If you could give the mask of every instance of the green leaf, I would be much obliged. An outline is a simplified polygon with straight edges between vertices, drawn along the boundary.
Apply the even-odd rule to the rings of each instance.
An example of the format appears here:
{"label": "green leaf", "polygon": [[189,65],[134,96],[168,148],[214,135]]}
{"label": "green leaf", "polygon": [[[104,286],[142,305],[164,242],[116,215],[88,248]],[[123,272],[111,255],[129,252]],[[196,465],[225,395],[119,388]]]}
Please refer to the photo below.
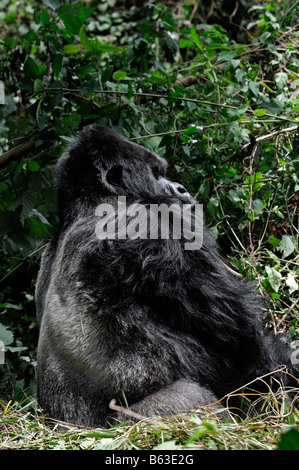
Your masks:
{"label": "green leaf", "polygon": [[50,224],[46,218],[39,212],[35,209],[33,209],[30,213],[31,216],[35,216],[37,218],[42,222],[47,225],[51,225]]}
{"label": "green leaf", "polygon": [[20,225],[17,219],[15,213],[10,210],[6,210],[8,211],[4,211],[0,212],[0,236],[3,236],[12,232],[14,232],[18,229],[20,229]]}
{"label": "green leaf", "polygon": [[61,54],[57,54],[54,59],[52,67],[53,67],[53,72],[56,79],[60,78],[59,77],[62,65],[62,61],[63,57]]}
{"label": "green leaf", "polygon": [[284,72],[279,72],[275,74],[275,81],[279,90],[281,90],[286,86],[288,77],[286,73]]}
{"label": "green leaf", "polygon": [[205,435],[209,433],[214,431],[215,428],[213,424],[211,423],[206,422],[202,422],[202,426],[201,424],[192,434],[188,439],[187,443],[191,443],[202,438]]}
{"label": "green leaf", "polygon": [[9,208],[11,210],[15,210],[18,206],[23,206],[23,210],[24,208],[26,212],[31,211],[34,206],[37,197],[36,193],[32,190],[29,190],[24,192],[21,196],[14,201]]}
{"label": "green leaf", "polygon": [[22,199],[22,209],[20,217],[20,219],[22,223],[34,207],[37,196],[37,194],[32,190],[27,190],[22,196],[21,201]]}
{"label": "green leaf", "polygon": [[255,82],[250,82],[249,85],[249,87],[252,92],[255,96],[258,96],[259,92],[259,84]]}
{"label": "green leaf", "polygon": [[234,115],[241,115],[246,113],[248,109],[248,105],[244,104],[243,104],[236,108],[236,109],[234,113]]}
{"label": "green leaf", "polygon": [[84,438],[86,439],[82,439],[80,443],[80,448],[84,450],[86,450],[91,449],[94,445],[96,441],[95,438]]}
{"label": "green leaf", "polygon": [[45,64],[41,64],[43,65],[39,66],[39,71],[38,73],[39,77],[43,76],[47,71],[47,65]]}
{"label": "green leaf", "polygon": [[79,34],[79,38],[82,45],[85,49],[89,51],[93,51],[94,50],[93,41],[92,41],[87,37],[86,32],[86,27],[84,26],[83,25],[80,29]]}
{"label": "green leaf", "polygon": [[289,290],[290,294],[291,294],[296,291],[297,291],[299,287],[297,282],[296,279],[296,273],[294,272],[288,272],[287,278],[286,280],[286,284],[289,288]]}
{"label": "green leaf", "polygon": [[196,46],[201,50],[203,49],[202,41],[201,41],[200,37],[197,33],[196,28],[193,24],[191,27],[191,37]]}
{"label": "green leaf", "polygon": [[71,32],[75,34],[78,33],[81,27],[81,23],[77,18],[67,17],[69,16],[64,17],[63,15],[63,21],[66,29]]}
{"label": "green leaf", "polygon": [[42,10],[42,11],[40,15],[40,20],[43,24],[48,25],[50,24],[51,20],[51,18],[47,10],[46,9]]}
{"label": "green leaf", "polygon": [[265,268],[267,273],[269,282],[271,286],[276,293],[278,293],[279,288],[281,284],[282,276],[279,271],[272,267],[266,266],[266,268]]}
{"label": "green leaf", "polygon": [[260,171],[256,172],[258,173],[254,173],[249,177],[244,180],[244,183],[248,183],[249,184],[254,183],[255,185],[255,190],[260,189],[260,188],[262,185],[263,184],[258,182],[263,179],[263,173]]}
{"label": "green leaf", "polygon": [[260,42],[263,44],[265,44],[267,42],[267,38],[268,40],[271,36],[271,33],[268,31],[267,31],[263,33],[260,38]]}
{"label": "green leaf", "polygon": [[5,346],[10,345],[13,341],[13,333],[4,326],[5,325],[0,324],[0,339]]}
{"label": "green leaf", "polygon": [[235,74],[236,78],[239,83],[242,83],[245,79],[245,78],[247,75],[247,73],[243,70],[239,68],[237,70],[236,68]]}
{"label": "green leaf", "polygon": [[257,214],[261,213],[261,212],[264,207],[264,203],[259,199],[253,199],[252,202],[252,209],[254,210],[255,214]]}
{"label": "green leaf", "polygon": [[81,26],[84,21],[93,11],[93,9],[79,4],[67,4],[61,6],[58,11],[58,15],[60,19],[64,22],[65,28],[69,31],[73,33],[79,33]]}
{"label": "green leaf", "polygon": [[274,246],[279,247],[280,243],[280,240],[275,237],[272,235],[270,235],[268,240],[270,244],[271,243]]}
{"label": "green leaf", "polygon": [[31,235],[38,238],[39,239],[43,239],[47,237],[48,235],[48,225],[43,223],[42,221],[38,220],[33,217],[29,217],[25,220],[28,225],[30,232]]}
{"label": "green leaf", "polygon": [[150,150],[157,153],[159,147],[162,139],[163,138],[158,136],[156,137],[147,138],[144,142],[143,145]]}
{"label": "green leaf", "polygon": [[175,39],[173,39],[171,35],[169,33],[165,32],[164,36],[165,42],[170,51],[174,54],[175,54],[178,49],[178,45]]}
{"label": "green leaf", "polygon": [[175,439],[170,441],[165,441],[160,444],[158,444],[154,447],[153,448],[154,451],[159,450],[157,451],[161,451],[161,450],[166,452],[170,450],[175,450],[179,448],[179,445],[177,444]]}
{"label": "green leaf", "polygon": [[6,183],[2,182],[0,182],[0,193],[7,190],[8,189],[8,185]]}
{"label": "green leaf", "polygon": [[172,32],[174,31],[175,25],[173,18],[170,15],[166,14],[162,16],[161,15],[161,20],[163,24],[164,28]]}
{"label": "green leaf", "polygon": [[7,303],[1,303],[0,306],[0,308],[12,309],[17,310],[22,310],[22,306],[21,308],[19,305]]}
{"label": "green leaf", "polygon": [[198,190],[198,192],[199,198],[205,202],[207,201],[209,195],[210,189],[210,183],[208,178],[206,178],[200,186]]}
{"label": "green leaf", "polygon": [[215,217],[219,205],[219,201],[216,198],[212,197],[209,201],[207,205],[207,210],[212,217]]}
{"label": "green leaf", "polygon": [[234,177],[237,174],[237,170],[231,166],[230,166],[228,170],[227,176],[230,178]]}
{"label": "green leaf", "polygon": [[75,54],[79,52],[82,46],[73,44],[68,44],[63,47],[63,50],[65,54]]}
{"label": "green leaf", "polygon": [[180,37],[179,44],[179,48],[183,49],[184,48],[190,47],[194,47],[194,43],[188,38],[182,37],[181,39]]}
{"label": "green leaf", "polygon": [[165,451],[174,450],[178,449],[178,445],[176,444],[176,440],[168,440],[170,441],[166,441],[159,444],[152,448],[156,451]]}
{"label": "green leaf", "polygon": [[295,427],[291,427],[281,431],[281,435],[277,448],[277,450],[299,450],[299,432],[297,428]]}
{"label": "green leaf", "polygon": [[121,52],[123,51],[123,48],[118,47],[108,43],[102,43],[98,42],[96,46],[96,50],[103,53]]}
{"label": "green leaf", "polygon": [[265,101],[260,104],[261,108],[265,108],[269,113],[273,114],[281,112],[282,108],[281,104],[278,103],[275,99],[271,99],[269,102]]}
{"label": "green leaf", "polygon": [[39,78],[34,81],[34,92],[36,92],[36,93],[44,89],[43,81]]}
{"label": "green leaf", "polygon": [[232,59],[231,62],[231,64],[235,70],[239,65],[240,63],[240,60],[238,59]]}
{"label": "green leaf", "polygon": [[223,61],[221,60],[228,61],[233,60],[237,53],[235,52],[237,51],[224,51],[219,54],[218,57],[217,61]]}
{"label": "green leaf", "polygon": [[294,251],[296,247],[296,243],[294,237],[287,235],[283,235],[281,239],[280,245],[278,249],[282,252],[283,256],[283,258],[285,258],[290,255]]}
{"label": "green leaf", "polygon": [[32,160],[28,160],[27,163],[28,168],[32,171],[34,172],[39,170],[40,166],[36,161]]}
{"label": "green leaf", "polygon": [[106,83],[110,78],[114,68],[112,64],[110,64],[104,69],[101,76],[101,80],[102,84]]}
{"label": "green leaf", "polygon": [[27,347],[15,346],[17,347],[11,346],[7,346],[7,350],[11,351],[12,352],[20,352],[24,351],[28,349]]}
{"label": "green leaf", "polygon": [[72,143],[73,140],[74,139],[68,136],[66,136],[60,135],[59,137],[62,143],[66,145],[68,145]]}
{"label": "green leaf", "polygon": [[32,210],[34,208],[37,196],[36,192],[30,189],[26,191],[18,198],[12,203],[9,209],[11,210],[15,210],[16,208],[21,206],[22,208],[20,215],[20,222],[23,224],[26,218]]}
{"label": "green leaf", "polygon": [[43,0],[43,4],[49,7],[54,10],[54,11],[58,9],[60,5],[60,1],[58,0]]}
{"label": "green leaf", "polygon": [[232,202],[236,203],[240,202],[244,200],[244,191],[242,188],[238,188],[234,190],[229,190],[228,195],[228,197]]}
{"label": "green leaf", "polygon": [[261,117],[265,115],[267,111],[266,109],[257,109],[253,111],[253,114],[256,116]]}
{"label": "green leaf", "polygon": [[[190,127],[184,130],[182,134],[188,136],[193,134],[197,131],[197,127],[193,125],[190,126]],[[170,95],[173,96],[181,96],[180,91],[180,90],[184,90],[183,88],[179,87],[175,87],[175,89],[176,93],[172,93],[172,91],[170,91]]]}
{"label": "green leaf", "polygon": [[126,78],[127,74],[125,71],[117,71],[113,73],[113,79],[118,81],[119,80],[124,80],[122,79]]}
{"label": "green leaf", "polygon": [[25,77],[32,78],[37,78],[39,75],[39,68],[38,66],[33,59],[29,56],[28,56],[24,64],[24,68],[23,70]]}
{"label": "green leaf", "polygon": [[219,236],[219,230],[216,224],[214,227],[209,227],[208,230],[209,235],[215,240],[217,240]]}

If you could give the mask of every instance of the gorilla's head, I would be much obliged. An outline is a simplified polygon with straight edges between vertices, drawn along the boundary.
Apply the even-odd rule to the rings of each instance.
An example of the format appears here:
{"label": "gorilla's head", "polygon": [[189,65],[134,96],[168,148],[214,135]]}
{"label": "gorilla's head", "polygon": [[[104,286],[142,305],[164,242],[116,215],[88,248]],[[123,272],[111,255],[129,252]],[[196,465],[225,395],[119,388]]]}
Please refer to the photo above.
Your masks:
{"label": "gorilla's head", "polygon": [[81,133],[69,147],[61,158],[58,165],[57,174],[58,204],[60,221],[64,222],[67,215],[75,216],[78,210],[82,211],[82,205],[86,204],[86,208],[93,209],[105,198],[109,198],[121,195],[133,200],[141,198],[145,201],[149,198],[161,195],[166,195],[174,196],[185,202],[191,202],[192,198],[182,185],[169,181],[166,177],[167,161],[139,145],[131,142],[113,130],[100,126],[96,126]]}

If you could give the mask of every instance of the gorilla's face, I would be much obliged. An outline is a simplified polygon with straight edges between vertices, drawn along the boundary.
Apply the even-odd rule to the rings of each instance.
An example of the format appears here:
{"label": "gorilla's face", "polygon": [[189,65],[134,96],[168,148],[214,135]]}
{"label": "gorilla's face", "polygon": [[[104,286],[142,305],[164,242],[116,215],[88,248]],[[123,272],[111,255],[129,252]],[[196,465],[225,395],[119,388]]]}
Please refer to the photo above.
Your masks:
{"label": "gorilla's face", "polygon": [[[118,162],[107,169],[106,173],[102,174],[102,178],[107,184],[111,186],[111,192],[114,194],[138,197],[143,193],[144,197],[147,193],[151,196],[156,195],[168,195],[178,197],[185,200],[192,198],[183,186],[178,183],[172,182],[166,178],[167,162],[162,158],[141,146],[125,140],[126,151],[127,158],[122,158],[121,165],[118,158]],[[103,167],[101,158],[96,163]]]}
{"label": "gorilla's face", "polygon": [[[141,198],[145,201],[149,198],[166,195],[173,196],[186,203],[194,203],[193,199],[183,186],[166,178],[167,161],[143,147],[130,141],[111,130],[100,126],[96,127],[82,133],[61,159],[58,166],[58,192],[59,204],[64,213],[70,213],[69,206],[72,201],[73,211],[77,200],[86,201],[88,207],[95,206],[100,203],[103,197],[124,196],[132,199]],[[63,185],[59,185],[59,181],[63,181]]]}

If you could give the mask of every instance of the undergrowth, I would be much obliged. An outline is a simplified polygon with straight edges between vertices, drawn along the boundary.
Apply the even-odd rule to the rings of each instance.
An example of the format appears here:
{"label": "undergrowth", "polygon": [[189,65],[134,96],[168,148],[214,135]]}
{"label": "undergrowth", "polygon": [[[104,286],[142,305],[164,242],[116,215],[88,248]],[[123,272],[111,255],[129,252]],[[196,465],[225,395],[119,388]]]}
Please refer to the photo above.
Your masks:
{"label": "undergrowth", "polygon": [[[22,400],[18,401],[0,402],[2,413],[0,417],[0,450],[102,450],[109,451],[126,450],[177,451],[186,450],[190,451],[201,450],[265,450],[284,449],[299,450],[299,430],[298,425],[299,411],[296,407],[296,398],[292,402],[288,397],[290,392],[280,388],[275,394],[269,390],[268,395],[256,397],[258,401],[263,399],[264,405],[261,414],[250,417],[240,418],[240,414],[229,406],[229,395],[222,403],[226,411],[226,418],[222,417],[223,408],[211,410],[207,407],[203,407],[191,412],[167,417],[161,417],[145,419],[135,423],[129,422],[120,423],[107,428],[82,428],[53,420],[46,420],[35,399],[25,394]],[[299,390],[292,390],[292,394],[299,396]]]}

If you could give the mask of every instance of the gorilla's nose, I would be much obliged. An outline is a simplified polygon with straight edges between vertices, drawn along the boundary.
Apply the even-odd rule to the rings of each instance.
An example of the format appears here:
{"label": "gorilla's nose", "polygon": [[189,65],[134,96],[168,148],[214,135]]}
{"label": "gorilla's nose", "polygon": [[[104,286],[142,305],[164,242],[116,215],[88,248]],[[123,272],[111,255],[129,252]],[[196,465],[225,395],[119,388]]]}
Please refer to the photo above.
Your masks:
{"label": "gorilla's nose", "polygon": [[181,194],[186,194],[187,196],[188,192],[187,191],[181,184],[177,183],[174,182],[173,184],[173,188],[175,192]]}

